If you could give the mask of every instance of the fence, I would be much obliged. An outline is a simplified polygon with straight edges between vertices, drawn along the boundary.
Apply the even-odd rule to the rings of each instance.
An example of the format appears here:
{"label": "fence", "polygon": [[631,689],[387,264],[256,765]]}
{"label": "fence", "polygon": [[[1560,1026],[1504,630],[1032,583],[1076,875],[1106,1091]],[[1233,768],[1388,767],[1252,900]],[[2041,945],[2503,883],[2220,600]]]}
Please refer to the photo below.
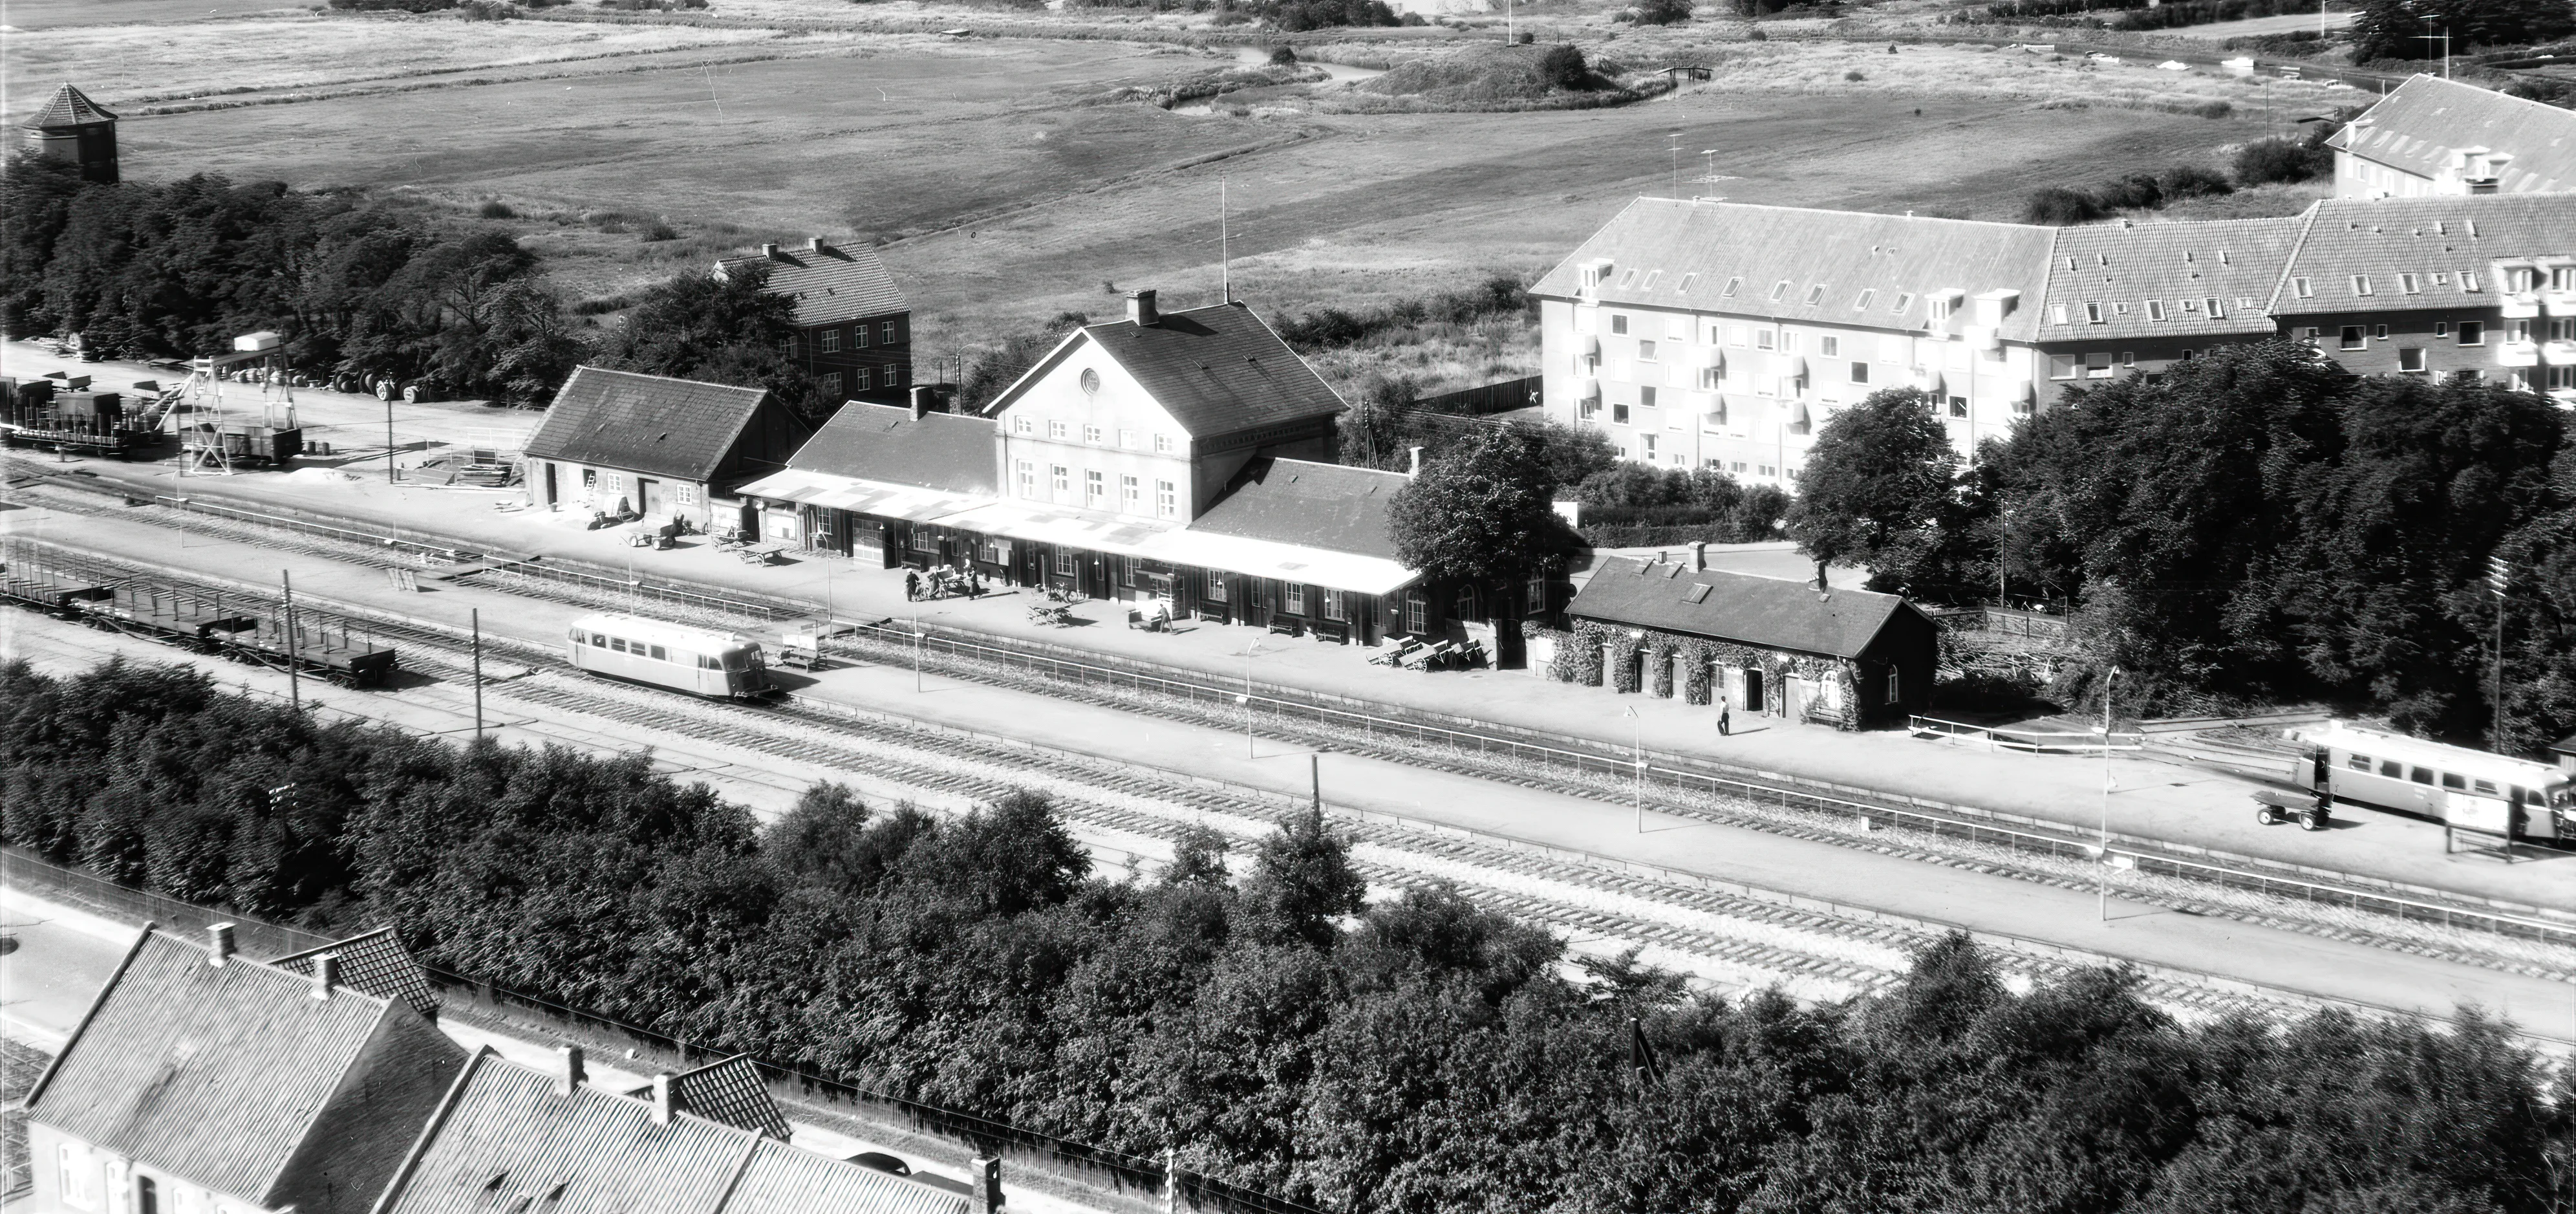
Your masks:
{"label": "fence", "polygon": [[[1165,1163],[849,1084],[799,1068],[752,1059],[775,1095],[897,1121],[918,1133],[959,1141],[981,1152],[1000,1152],[1006,1160],[1077,1174],[1090,1183],[1108,1182],[1114,1191],[1161,1195],[1169,1175]],[[179,900],[46,861],[13,846],[0,847],[0,884],[34,887],[130,921],[144,919],[183,934],[202,935],[212,923],[232,923],[237,945],[248,955],[279,956],[324,947],[337,938]],[[675,1036],[436,966],[425,966],[443,1005],[467,1014],[534,1016],[559,1031],[618,1043],[674,1061],[711,1060],[718,1053]],[[1184,1171],[1178,1174],[1181,1199],[1189,1207],[1238,1214],[1320,1214],[1311,1207]]]}
{"label": "fence", "polygon": [[1541,404],[1543,377],[1534,375],[1416,399],[1412,402],[1415,409],[1440,414],[1478,416],[1515,410]]}
{"label": "fence", "polygon": [[1918,715],[1909,716],[1909,733],[1917,738],[1946,740],[1951,743],[1981,742],[1987,750],[2013,750],[2031,753],[2081,754],[2144,750],[2144,736],[2137,732],[2089,732],[2022,729],[2005,726],[1981,726]]}

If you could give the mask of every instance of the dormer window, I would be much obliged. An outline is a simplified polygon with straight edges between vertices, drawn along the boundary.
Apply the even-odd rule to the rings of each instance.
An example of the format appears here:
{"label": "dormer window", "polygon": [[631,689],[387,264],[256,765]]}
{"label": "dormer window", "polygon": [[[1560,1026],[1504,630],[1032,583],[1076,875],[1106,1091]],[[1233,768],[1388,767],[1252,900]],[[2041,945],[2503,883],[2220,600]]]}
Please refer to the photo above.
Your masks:
{"label": "dormer window", "polygon": [[2410,273],[2401,273],[2399,277],[2399,283],[2402,294],[2415,294],[2421,291],[2421,278],[2418,274]]}
{"label": "dormer window", "polygon": [[2213,297],[2203,301],[2209,319],[2224,319],[2226,315],[2223,300]]}
{"label": "dormer window", "polygon": [[2065,303],[2055,303],[2050,305],[2050,323],[2054,325],[2065,325],[2070,323],[2069,311]]}
{"label": "dormer window", "polygon": [[2163,300],[2148,300],[2145,305],[2148,320],[2162,322],[2165,318],[2165,310]]}

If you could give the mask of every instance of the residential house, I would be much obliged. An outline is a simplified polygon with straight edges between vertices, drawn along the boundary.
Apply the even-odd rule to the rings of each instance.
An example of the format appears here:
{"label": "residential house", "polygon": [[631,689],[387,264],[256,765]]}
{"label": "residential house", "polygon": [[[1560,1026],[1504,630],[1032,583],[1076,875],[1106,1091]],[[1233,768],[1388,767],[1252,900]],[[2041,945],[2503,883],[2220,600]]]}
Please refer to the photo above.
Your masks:
{"label": "residential house", "polygon": [[719,1123],[759,1133],[783,1142],[789,1140],[793,1130],[771,1094],[756,1062],[748,1055],[738,1055],[657,1079],[655,1083],[625,1093],[629,1098],[658,1100],[665,1091],[673,1107]]}
{"label": "residential house", "polygon": [[1849,730],[1906,716],[1927,706],[1937,658],[1938,627],[1901,596],[1710,570],[1696,545],[1689,564],[1612,557],[1602,562],[1566,608],[1574,634],[1555,654],[1552,677],[1705,704],[1722,703],[1734,712],[1822,723]]}
{"label": "residential house", "polygon": [[1446,603],[1413,602],[1416,577],[1393,558],[1384,509],[1406,476],[1331,465],[1342,401],[1277,335],[1240,303],[1163,314],[1150,290],[1132,295],[1127,320],[1077,329],[979,416],[949,416],[926,409],[845,409],[779,473],[743,487],[772,517],[791,516],[824,529],[807,547],[883,563],[968,568],[1009,584],[1053,586],[1103,598],[1161,600],[1172,612],[1370,644],[1389,631],[1438,629]]}
{"label": "residential house", "polygon": [[700,529],[709,529],[739,483],[778,470],[810,435],[812,429],[763,390],[581,366],[567,380],[525,448],[527,490],[531,504],[551,509],[633,510],[648,518],[681,516]]}
{"label": "residential house", "polygon": [[2336,161],[2336,197],[2345,199],[2576,191],[2576,112],[2427,74],[2414,75],[2330,138]]}
{"label": "residential house", "polygon": [[336,959],[327,953],[303,957],[304,974],[238,956],[229,923],[199,946],[146,927],[25,1101],[36,1211],[84,1214],[246,1214],[292,1210],[302,1214],[368,1214],[415,1138],[466,1067],[468,1054],[401,998],[368,993],[340,982]]}
{"label": "residential house", "polygon": [[659,1076],[645,1096],[621,1095],[589,1085],[580,1048],[563,1046],[551,1071],[508,1062],[488,1048],[474,1054],[422,1127],[373,1214],[489,1214],[493,1211],[538,1210],[552,1214],[990,1214],[1003,1205],[997,1161],[977,1160],[976,1183],[956,1187],[893,1174],[803,1150],[767,1133],[700,1116],[675,1097],[673,1076]]}
{"label": "residential house", "polygon": [[723,259],[713,269],[719,279],[765,270],[766,291],[793,299],[796,333],[790,353],[815,381],[817,399],[828,401],[849,399],[901,404],[913,377],[909,304],[871,245],[833,246],[817,235],[801,248],[788,250],[775,243],[762,244],[759,254]]}
{"label": "residential house", "polygon": [[2279,327],[2270,311],[2284,261],[2306,224],[2298,217],[2179,223],[2115,223],[2058,229],[2052,244],[2037,338],[2044,378],[2033,396],[2053,402],[2056,390],[2143,372],[2155,373],[2220,343],[2261,341],[2277,335]]}
{"label": "residential house", "polygon": [[2576,193],[2481,196],[2438,194],[2376,200],[2330,199],[2310,208],[2269,305],[2283,331],[2357,372],[2446,378],[2463,372],[2576,404]]}

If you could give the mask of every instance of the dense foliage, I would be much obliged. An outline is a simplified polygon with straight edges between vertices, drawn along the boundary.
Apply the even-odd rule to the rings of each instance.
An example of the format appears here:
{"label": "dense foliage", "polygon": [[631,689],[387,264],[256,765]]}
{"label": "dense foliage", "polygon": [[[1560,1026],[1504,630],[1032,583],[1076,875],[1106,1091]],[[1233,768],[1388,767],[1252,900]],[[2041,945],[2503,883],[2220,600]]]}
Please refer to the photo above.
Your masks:
{"label": "dense foliage", "polygon": [[2069,668],[2068,678],[2111,664],[2144,676],[2125,684],[2149,702],[2173,706],[2206,696],[2329,698],[2387,713],[2402,727],[2476,736],[2489,718],[2486,675],[2496,601],[2482,589],[2488,556],[2500,553],[2520,572],[2509,604],[2506,744],[2526,751],[2576,727],[2576,649],[2565,640],[2576,583],[2576,452],[2567,445],[2562,415],[2539,396],[2475,381],[2355,376],[2300,344],[2282,341],[2217,349],[2156,376],[2133,376],[2071,390],[2060,404],[1983,449],[1972,467],[1945,470],[1924,432],[1880,417],[1909,411],[1897,393],[1882,394],[1826,427],[1806,475],[1858,488],[1807,493],[1792,534],[1871,565],[1876,586],[1965,602],[1992,594],[2001,570],[2013,594],[2077,603],[2089,627],[2094,664]]}
{"label": "dense foliage", "polygon": [[1689,542],[1742,543],[1777,539],[1791,502],[1786,492],[1771,486],[1747,487],[1712,466],[1698,469],[1663,468],[1622,460],[1576,483],[1568,496],[1581,504],[1580,533],[1596,548]]}
{"label": "dense foliage", "polygon": [[2179,3],[2166,3],[2125,13],[2108,24],[2110,29],[2137,32],[2318,11],[2319,0],[2186,0]]}
{"label": "dense foliage", "polygon": [[682,274],[642,292],[620,328],[611,335],[600,351],[600,363],[612,368],[701,381],[769,388],[773,398],[819,421],[843,402],[817,400],[813,382],[793,352],[795,299],[765,291],[767,272],[756,265],[726,277],[694,272]]}
{"label": "dense foliage", "polygon": [[[1159,879],[1103,879],[1039,797],[1018,794],[970,816],[937,819],[821,786],[766,832],[738,808],[650,773],[648,761],[428,741],[222,694],[196,673],[114,664],[61,681],[0,667],[6,841],[180,897],[337,927],[389,922],[430,961],[690,1038],[1149,1158],[1172,1146],[1185,1168],[1347,1213],[1553,1210],[1775,1214],[1937,1214],[1973,1210],[2227,1214],[2379,1211],[2544,1214],[2568,1170],[2575,1095],[2496,1024],[2473,1017],[2454,1031],[2320,1014],[2281,1028],[2229,1020],[2187,1028],[2138,1001],[2129,974],[2097,970],[2017,995],[1964,936],[1938,942],[1887,995],[1807,1008],[1773,994],[1697,998],[1631,956],[1587,959],[1570,981],[1559,942],[1435,885],[1368,902],[1340,838],[1302,817],[1232,858],[1216,835],[1193,831]],[[1654,1065],[1631,1069],[1638,1032]]]}
{"label": "dense foliage", "polygon": [[1557,571],[1575,539],[1552,506],[1557,487],[1542,434],[1531,427],[1496,427],[1426,464],[1422,472],[1398,491],[1389,505],[1389,525],[1398,560],[1430,580],[1492,587],[1518,583],[1537,573]]}
{"label": "dense foliage", "polygon": [[436,224],[343,194],[296,192],[274,182],[240,185],[207,173],[168,183],[85,184],[60,161],[20,155],[0,178],[0,211],[6,212],[6,295],[0,298],[0,328],[12,334],[72,331],[97,348],[133,357],[185,357],[229,349],[235,335],[265,329],[280,332],[294,367],[318,377],[389,378],[449,395],[528,401],[547,398],[583,352],[532,255],[504,232],[468,221]]}
{"label": "dense foliage", "polygon": [[2094,222],[2125,210],[2152,210],[2192,198],[2227,195],[2234,190],[2226,178],[2213,171],[2196,166],[2173,166],[2156,174],[2136,173],[2092,188],[2049,186],[2033,192],[2025,202],[2025,221],[2037,224],[2064,225]]}
{"label": "dense foliage", "polygon": [[2382,60],[2425,61],[2481,48],[2524,46],[2576,35],[2576,7],[2563,0],[2367,0],[2351,27],[2354,62]]}

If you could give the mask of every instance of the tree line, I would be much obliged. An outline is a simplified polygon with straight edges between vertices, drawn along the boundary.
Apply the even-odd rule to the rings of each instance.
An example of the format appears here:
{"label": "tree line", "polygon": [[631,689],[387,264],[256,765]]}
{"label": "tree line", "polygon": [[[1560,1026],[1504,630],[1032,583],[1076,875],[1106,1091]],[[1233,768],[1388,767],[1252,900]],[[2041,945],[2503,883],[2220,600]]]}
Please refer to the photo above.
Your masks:
{"label": "tree line", "polygon": [[813,411],[839,404],[814,400],[810,382],[787,354],[793,302],[761,292],[757,273],[720,284],[703,272],[684,273],[646,290],[622,326],[608,331],[568,317],[537,256],[498,222],[387,204],[353,190],[296,190],[276,181],[241,183],[207,172],[168,182],[88,183],[64,161],[20,153],[10,157],[0,181],[0,333],[78,333],[86,346],[125,358],[183,358],[230,350],[233,337],[262,329],[280,333],[290,367],[321,382],[360,388],[382,379],[442,397],[542,405],[579,362],[769,388],[793,407]]}
{"label": "tree line", "polygon": [[1928,946],[1892,990],[1838,1005],[1801,1006],[1775,993],[1697,994],[1630,954],[1570,960],[1561,942],[1439,885],[1370,892],[1326,823],[1301,816],[1239,850],[1211,831],[1192,832],[1155,876],[1097,872],[1043,796],[1021,793],[946,819],[821,785],[765,830],[743,808],[652,773],[647,760],[430,740],[227,694],[196,671],[114,662],[65,678],[0,667],[0,719],[13,741],[0,776],[0,827],[8,843],[171,895],[336,931],[390,922],[426,960],[703,1043],[1144,1157],[1175,1147],[1184,1168],[1337,1212],[1581,1210],[1845,1214],[1993,1210],[2199,1214],[2392,1211],[2531,1214],[2563,1208],[2576,1095],[2500,1024],[2473,1016],[2449,1030],[2321,1012],[2290,1023],[2180,1023],[2139,1000],[2132,974],[2096,969],[2019,994],[1964,936]]}
{"label": "tree line", "polygon": [[[1928,399],[1905,389],[1878,393],[1828,422],[1803,473],[1789,528],[1812,557],[1867,564],[1877,587],[1950,602],[2039,599],[2075,607],[2088,657],[2061,670],[2059,698],[2080,698],[2113,665],[2137,709],[2320,698],[2386,714],[2401,729],[2477,737],[2492,717],[2488,664],[2500,606],[2505,620],[2503,750],[2530,751],[2576,726],[2576,460],[2564,414],[2538,395],[2468,378],[2360,377],[2293,341],[2217,348],[2163,372],[2083,385],[1965,462],[1954,453]],[[2488,586],[2492,561],[2509,572],[2501,599]]]}

